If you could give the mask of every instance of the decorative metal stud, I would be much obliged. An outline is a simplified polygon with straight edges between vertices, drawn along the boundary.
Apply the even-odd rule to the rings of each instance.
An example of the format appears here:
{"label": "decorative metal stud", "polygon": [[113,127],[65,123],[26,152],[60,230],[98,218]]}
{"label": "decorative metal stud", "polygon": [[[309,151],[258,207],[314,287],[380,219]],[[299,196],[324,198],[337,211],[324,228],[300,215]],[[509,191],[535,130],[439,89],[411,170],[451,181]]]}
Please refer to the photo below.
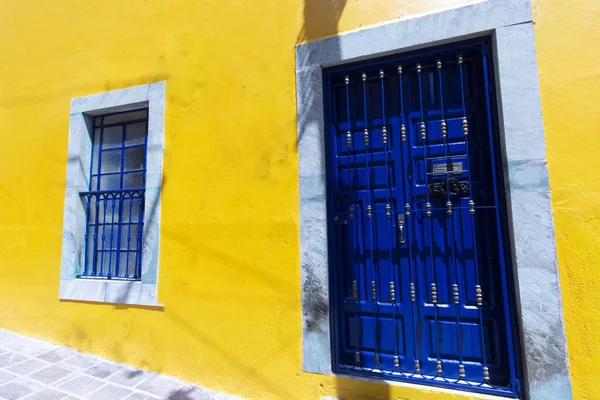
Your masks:
{"label": "decorative metal stud", "polygon": [[441,134],[444,139],[447,137],[447,124],[445,120],[442,120],[441,123]]}
{"label": "decorative metal stud", "polygon": [[459,291],[457,283],[452,285],[453,289],[453,295],[455,304],[459,304]]}
{"label": "decorative metal stud", "polygon": [[441,60],[437,60],[436,65],[436,66],[438,70],[442,68],[442,64]]}
{"label": "decorative metal stud", "polygon": [[431,210],[431,205],[428,201],[426,204],[426,210],[425,214],[428,218],[429,217],[432,215]]}
{"label": "decorative metal stud", "polygon": [[367,79],[366,73],[363,72],[361,76],[362,76],[362,81],[365,82],[366,82],[366,77]]}
{"label": "decorative metal stud", "polygon": [[360,352],[356,351],[358,352],[355,352],[355,364],[358,365],[360,364]]}
{"label": "decorative metal stud", "polygon": [[466,375],[465,370],[465,368],[463,364],[459,364],[459,375],[460,379],[465,379]]}
{"label": "decorative metal stud", "polygon": [[349,209],[349,218],[352,220],[354,217],[354,208],[352,204]]}
{"label": "decorative metal stud", "polygon": [[400,363],[399,362],[399,357],[398,355],[394,355],[393,359],[393,363],[394,367],[399,367]]}
{"label": "decorative metal stud", "polygon": [[410,298],[412,302],[415,302],[416,300],[416,293],[415,284],[411,282],[409,286],[410,286]]}
{"label": "decorative metal stud", "polygon": [[414,366],[415,372],[419,373],[421,369],[420,366],[420,362],[419,360],[415,360],[414,362]]}
{"label": "decorative metal stud", "polygon": [[390,292],[390,298],[393,302],[394,301],[396,300],[395,291],[395,286],[394,282],[390,282],[389,284]]}
{"label": "decorative metal stud", "polygon": [[371,281],[371,294],[373,299],[377,298],[376,297],[376,290],[375,281]]}
{"label": "decorative metal stud", "polygon": [[487,366],[484,366],[483,369],[483,378],[486,383],[489,382],[490,378],[489,369]]}
{"label": "decorative metal stud", "polygon": [[352,145],[352,135],[350,131],[347,131],[346,137],[347,147],[350,149]]}
{"label": "decorative metal stud", "polygon": [[437,304],[438,297],[437,294],[437,288],[435,283],[431,283],[431,296],[432,302],[433,304]]}
{"label": "decorative metal stud", "polygon": [[398,73],[398,74],[402,74],[403,72],[403,70],[402,65],[398,65],[397,69]]}
{"label": "decorative metal stud", "polygon": [[369,219],[372,218],[372,209],[371,205],[368,205],[367,208],[367,215]]}
{"label": "decorative metal stud", "polygon": [[459,65],[462,65],[463,63],[463,57],[461,53],[459,56],[458,54],[457,60]]}
{"label": "decorative metal stud", "polygon": [[369,145],[369,134],[368,129],[364,129],[364,143],[365,147],[368,147]]}
{"label": "decorative metal stud", "polygon": [[440,360],[437,360],[436,363],[436,370],[437,374],[442,375],[443,371],[442,368],[442,364]]}
{"label": "decorative metal stud", "polygon": [[416,67],[416,69],[417,73],[421,73],[422,70],[421,65],[419,62]]}
{"label": "decorative metal stud", "polygon": [[468,201],[469,209],[469,213],[472,215],[476,214],[475,213],[475,204],[473,200],[472,199]]}
{"label": "decorative metal stud", "polygon": [[463,134],[464,136],[468,136],[468,122],[466,117],[462,117],[462,128]]}
{"label": "decorative metal stud", "polygon": [[403,234],[404,224],[404,220],[405,218],[403,214],[398,214],[398,218],[399,236],[399,240],[400,244],[404,244],[405,242],[404,236]]}
{"label": "decorative metal stud", "polygon": [[379,355],[376,351],[374,354],[374,361],[375,365],[379,365]]}
{"label": "decorative metal stud", "polygon": [[379,75],[380,79],[383,79],[384,77],[384,70],[382,69],[379,70]]}
{"label": "decorative metal stud", "polygon": [[482,293],[482,289],[480,285],[476,285],[476,298],[477,306],[482,306],[483,304]]}
{"label": "decorative metal stud", "polygon": [[452,209],[452,203],[449,201],[447,201],[446,204],[446,209],[447,207],[446,214],[449,216],[451,216],[453,212]]}
{"label": "decorative metal stud", "polygon": [[405,205],[405,214],[407,218],[410,217],[411,214],[410,209],[410,205],[411,204],[407,203]]}
{"label": "decorative metal stud", "polygon": [[382,141],[385,146],[387,143],[387,130],[385,126],[382,129]]}
{"label": "decorative metal stud", "polygon": [[349,85],[349,76],[345,76],[344,81],[345,81],[345,85]]}
{"label": "decorative metal stud", "polygon": [[426,129],[425,124],[426,123],[422,122],[420,124],[420,132],[421,138],[423,141],[426,140]]}
{"label": "decorative metal stud", "polygon": [[401,139],[403,142],[406,141],[406,128],[404,124],[402,124],[401,127]]}
{"label": "decorative metal stud", "polygon": [[389,218],[391,217],[391,208],[390,204],[386,204],[385,207],[386,213],[386,217]]}
{"label": "decorative metal stud", "polygon": [[357,281],[355,280],[353,280],[352,285],[352,298],[356,300],[358,297],[358,292]]}

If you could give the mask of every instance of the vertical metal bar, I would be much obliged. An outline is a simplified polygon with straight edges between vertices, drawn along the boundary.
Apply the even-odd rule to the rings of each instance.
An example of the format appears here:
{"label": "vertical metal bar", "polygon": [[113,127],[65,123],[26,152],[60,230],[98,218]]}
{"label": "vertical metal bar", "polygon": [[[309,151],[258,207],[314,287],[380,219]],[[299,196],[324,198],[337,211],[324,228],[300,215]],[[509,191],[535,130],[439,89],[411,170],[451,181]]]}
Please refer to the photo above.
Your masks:
{"label": "vertical metal bar", "polygon": [[456,259],[454,245],[454,214],[452,210],[452,205],[450,193],[450,179],[452,172],[449,170],[448,165],[453,165],[451,157],[448,157],[448,149],[449,145],[447,135],[447,124],[445,119],[444,98],[442,71],[443,66],[441,60],[437,60],[436,65],[438,73],[440,99],[441,119],[441,135],[443,140],[445,161],[447,165],[446,172],[447,212],[447,224],[449,228],[447,232],[451,251],[451,258],[450,269],[452,272],[448,275],[453,277],[453,282],[452,286],[453,290],[452,295],[456,315],[457,333],[457,348],[459,352],[459,380],[466,378],[463,361],[460,316],[460,305],[459,298],[460,294],[459,287],[459,280],[458,265]]}
{"label": "vertical metal bar", "polygon": [[144,202],[143,193],[145,192],[140,192],[140,196],[138,200],[138,230],[137,234],[136,257],[136,269],[134,278],[137,279],[141,278],[141,262],[143,245],[142,240],[144,222],[143,219],[144,212],[143,208]]}
{"label": "vertical metal bar", "polygon": [[[474,208],[472,213],[470,209],[471,219],[471,226],[473,241],[476,287],[476,293],[478,298],[477,305],[480,328],[480,337],[482,358],[483,376],[484,383],[485,382],[489,381],[489,369],[487,365],[487,356],[485,350],[484,331],[483,322],[482,303],[480,303],[480,283],[477,246],[475,223],[474,221],[475,215]],[[468,126],[465,101],[465,96],[463,66],[463,56],[459,55],[457,59],[459,67],[461,90],[462,113],[463,134],[465,142],[465,151],[467,155],[467,172],[469,191],[469,204],[472,204],[473,200],[472,193],[472,184],[470,171],[471,169],[468,142]]]}
{"label": "vertical metal bar", "polygon": [[363,85],[364,124],[364,136],[366,168],[367,190],[367,224],[369,232],[369,238],[370,242],[369,251],[370,267],[372,275],[371,288],[371,299],[373,323],[374,365],[379,366],[379,355],[377,343],[378,319],[376,311],[378,302],[377,297],[381,293],[378,287],[378,282],[373,255],[373,245],[374,247],[371,197],[370,178],[369,153],[369,134],[368,127],[367,104],[367,88],[366,83],[367,79],[366,72],[361,74]]}
{"label": "vertical metal bar", "polygon": [[150,110],[146,109],[146,116],[144,134],[144,156],[143,167],[142,182],[142,186],[145,190],[147,179],[146,175],[147,169],[147,157],[148,141],[148,137],[149,115],[149,111]]}
{"label": "vertical metal bar", "polygon": [[[119,197],[118,217],[117,236],[117,241],[116,250],[117,256],[115,268],[115,276],[119,278],[119,271],[121,255],[121,239],[122,231],[123,215],[123,211],[124,193],[121,193]],[[123,123],[122,128],[121,158],[120,169],[120,189],[123,189],[125,165],[125,155],[126,133],[126,129],[127,125]]]}
{"label": "vertical metal bar", "polygon": [[106,205],[108,198],[106,194],[103,195],[104,206],[102,228],[103,226],[102,235],[102,243],[101,260],[100,271],[99,276],[103,276],[103,271],[104,263],[103,263],[105,251],[106,228]]}
{"label": "vertical metal bar", "polygon": [[[349,83],[350,83],[349,76],[346,76],[344,80],[345,82],[346,107],[347,117],[347,126],[346,143],[349,150],[353,152],[355,145],[353,144],[351,129],[350,106]],[[361,362],[360,357],[359,344],[360,336],[359,323],[360,323],[357,309],[358,307],[355,303],[354,307],[355,335],[355,348],[354,361],[356,367],[360,367]],[[360,302],[359,289],[362,285],[360,281],[360,274],[356,266],[356,262],[354,258],[354,248],[351,244],[350,249],[351,256],[350,260],[354,265],[354,269],[358,272],[356,278],[353,282],[352,293],[353,300]],[[358,229],[354,227],[354,212],[352,202],[349,211],[349,220],[348,224],[349,228],[349,237],[351,237],[353,243],[358,244]],[[354,187],[354,168],[352,168],[350,172],[350,189],[352,193],[358,192],[359,184]],[[356,155],[353,153],[352,158],[353,164],[356,164]],[[356,234],[356,242],[355,239],[355,232]],[[350,161],[350,154],[348,158]]]}
{"label": "vertical metal bar", "polygon": [[[111,272],[112,266],[113,241],[114,233],[114,218],[116,202],[117,194],[113,193],[112,196],[112,209],[110,237],[109,250],[109,262],[107,274],[107,278],[110,279],[112,276]],[[118,258],[118,251],[116,257]]]}
{"label": "vertical metal bar", "polygon": [[396,289],[395,284],[400,281],[396,277],[392,254],[392,242],[391,242],[393,223],[390,201],[390,193],[388,173],[388,153],[392,147],[388,145],[389,139],[386,125],[385,100],[385,73],[382,68],[379,72],[381,92],[382,119],[383,123],[382,130],[382,140],[384,147],[384,160],[386,200],[385,211],[386,209],[386,220],[388,244],[388,253],[390,273],[390,295],[392,310],[393,329],[394,341],[394,369],[399,368],[399,362],[398,339],[396,327],[397,322],[396,315]]}
{"label": "vertical metal bar", "polygon": [[132,215],[133,197],[133,193],[130,193],[129,196],[129,214],[128,212],[129,217],[127,233],[127,242],[126,261],[125,272],[124,277],[127,278],[129,277],[129,258],[131,250],[130,246],[131,238],[131,233]]}
{"label": "vertical metal bar", "polygon": [[[94,240],[93,261],[92,272],[92,276],[96,276],[97,272],[97,262],[98,256],[97,251],[98,243],[99,217],[100,197],[98,194],[96,197],[96,214],[95,223]],[[100,191],[101,177],[101,172],[102,150],[104,127],[104,115],[100,119],[100,131],[98,147],[98,162],[97,175],[96,190]],[[91,185],[91,178],[90,180],[90,187]],[[92,150],[93,153],[93,147]]]}
{"label": "vertical metal bar", "polygon": [[434,319],[435,327],[434,327],[436,346],[436,376],[442,376],[442,368],[439,349],[438,314],[437,283],[437,275],[433,255],[433,240],[431,216],[431,205],[429,197],[428,184],[428,163],[427,156],[428,150],[423,103],[422,80],[421,76],[422,70],[421,64],[417,64],[417,70],[419,93],[419,97],[421,117],[420,130],[422,143],[423,161],[425,172],[425,188],[426,198],[425,215],[428,220],[429,242],[429,251],[433,282],[431,285],[431,300],[434,305]]}
{"label": "vertical metal bar", "polygon": [[493,179],[493,187],[495,203],[495,209],[497,229],[500,265],[503,267],[501,271],[503,291],[504,294],[503,299],[506,319],[508,350],[509,348],[509,363],[511,375],[511,381],[513,385],[516,377],[516,369],[514,357],[514,348],[512,340],[513,333],[510,318],[509,290],[507,279],[503,239],[502,224],[498,202],[499,201],[498,190],[498,177],[494,160],[496,156],[493,133],[491,104],[489,87],[490,88],[488,73],[487,58],[487,54],[488,46],[484,46],[483,55],[483,68],[486,98],[486,104],[488,127],[488,132],[490,136],[490,145],[492,173]]}
{"label": "vertical metal bar", "polygon": [[88,242],[89,236],[89,221],[90,205],[91,199],[89,195],[85,195],[86,201],[86,210],[85,229],[85,233],[84,237],[85,243],[84,249],[85,247],[84,260],[84,275],[88,276],[88,260],[89,246]]}
{"label": "vertical metal bar", "polygon": [[99,139],[100,141],[98,145],[98,158],[97,179],[97,186],[96,190],[100,190],[101,186],[101,177],[102,155],[103,140],[104,128],[104,116],[101,117],[100,128],[100,137]]}
{"label": "vertical metal bar", "polygon": [[98,239],[99,221],[99,216],[100,200],[98,194],[92,196],[95,197],[95,217],[94,221],[93,250],[92,255],[93,259],[92,266],[92,276],[96,276],[97,270],[97,243]]}
{"label": "vertical metal bar", "polygon": [[413,335],[414,359],[414,373],[420,373],[420,362],[417,349],[416,312],[416,296],[417,282],[416,278],[417,274],[414,270],[414,265],[412,256],[411,215],[410,211],[412,200],[409,188],[408,176],[410,172],[408,169],[410,161],[410,155],[408,149],[410,145],[407,141],[405,116],[404,111],[403,80],[403,69],[401,64],[397,68],[399,76],[400,110],[401,136],[401,156],[403,160],[402,164],[406,169],[403,176],[406,226],[407,231],[405,240],[408,251],[409,259],[409,290],[411,301],[411,312]]}

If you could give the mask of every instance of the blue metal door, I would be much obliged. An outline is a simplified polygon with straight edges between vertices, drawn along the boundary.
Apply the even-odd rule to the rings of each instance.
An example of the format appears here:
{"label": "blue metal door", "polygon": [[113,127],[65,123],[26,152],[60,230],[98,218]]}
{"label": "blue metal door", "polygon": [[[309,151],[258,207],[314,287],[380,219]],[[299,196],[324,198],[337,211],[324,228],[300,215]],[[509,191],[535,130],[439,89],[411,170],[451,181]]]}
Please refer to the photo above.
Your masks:
{"label": "blue metal door", "polygon": [[341,372],[377,376],[498,394],[519,395],[518,366],[512,309],[514,296],[508,284],[510,277],[510,259],[505,248],[506,218],[496,132],[488,41],[478,41],[429,51],[325,70],[327,118],[328,188],[334,317],[335,369]]}

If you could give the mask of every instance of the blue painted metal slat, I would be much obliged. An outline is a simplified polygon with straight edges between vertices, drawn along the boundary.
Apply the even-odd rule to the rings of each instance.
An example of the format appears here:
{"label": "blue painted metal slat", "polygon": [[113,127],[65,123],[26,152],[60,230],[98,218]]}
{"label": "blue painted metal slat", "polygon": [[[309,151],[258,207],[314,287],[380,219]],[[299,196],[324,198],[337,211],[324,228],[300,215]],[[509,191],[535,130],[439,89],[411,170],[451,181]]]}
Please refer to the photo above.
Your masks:
{"label": "blue painted metal slat", "polygon": [[332,281],[334,369],[340,372],[381,377],[502,395],[521,396],[519,378],[521,373],[514,317],[514,294],[510,284],[510,257],[506,255],[503,186],[500,168],[495,120],[488,53],[490,45],[488,40],[479,40],[435,49],[329,69],[324,72],[328,133],[326,142],[328,183],[328,212],[333,217],[329,226]]}

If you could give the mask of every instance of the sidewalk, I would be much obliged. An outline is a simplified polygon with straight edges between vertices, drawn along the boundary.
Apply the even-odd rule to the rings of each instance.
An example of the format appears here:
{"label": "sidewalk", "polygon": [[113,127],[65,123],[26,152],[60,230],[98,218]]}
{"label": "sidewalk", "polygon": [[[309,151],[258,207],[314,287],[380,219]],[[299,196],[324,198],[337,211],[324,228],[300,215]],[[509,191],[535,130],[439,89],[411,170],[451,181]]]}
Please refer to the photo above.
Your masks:
{"label": "sidewalk", "polygon": [[81,353],[69,348],[19,335],[0,329],[0,399],[13,400],[19,399],[36,400],[69,400],[78,399],[101,400],[141,400],[160,399],[183,400],[242,400],[238,397],[210,391],[168,376],[149,372],[94,356]]}

